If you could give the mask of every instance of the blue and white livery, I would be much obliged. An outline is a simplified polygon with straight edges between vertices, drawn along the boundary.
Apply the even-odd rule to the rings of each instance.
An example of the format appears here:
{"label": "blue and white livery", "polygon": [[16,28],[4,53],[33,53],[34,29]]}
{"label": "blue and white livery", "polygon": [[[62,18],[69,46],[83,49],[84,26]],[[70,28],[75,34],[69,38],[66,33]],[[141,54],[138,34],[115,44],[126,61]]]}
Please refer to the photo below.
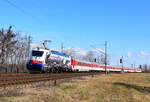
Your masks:
{"label": "blue and white livery", "polygon": [[34,72],[61,72],[67,70],[71,70],[72,67],[70,67],[71,65],[71,57],[62,53],[55,51],[46,49],[42,49],[38,48],[37,49],[33,49],[31,52],[30,59],[28,63],[27,64],[27,68],[31,73]]}

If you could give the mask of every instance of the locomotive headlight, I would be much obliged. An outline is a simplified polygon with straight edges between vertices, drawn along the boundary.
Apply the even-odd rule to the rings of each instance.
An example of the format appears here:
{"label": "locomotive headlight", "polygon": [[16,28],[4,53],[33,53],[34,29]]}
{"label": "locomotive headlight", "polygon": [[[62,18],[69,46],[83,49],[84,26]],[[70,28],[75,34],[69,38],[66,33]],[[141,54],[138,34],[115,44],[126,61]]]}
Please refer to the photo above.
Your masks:
{"label": "locomotive headlight", "polygon": [[39,61],[39,63],[44,64],[44,61]]}

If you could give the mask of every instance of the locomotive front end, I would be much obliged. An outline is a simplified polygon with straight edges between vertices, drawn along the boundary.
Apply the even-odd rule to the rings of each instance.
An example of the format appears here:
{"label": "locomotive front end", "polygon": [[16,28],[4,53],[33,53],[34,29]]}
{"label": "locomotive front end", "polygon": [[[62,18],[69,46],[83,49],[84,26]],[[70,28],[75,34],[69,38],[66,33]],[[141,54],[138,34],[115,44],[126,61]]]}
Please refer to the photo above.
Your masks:
{"label": "locomotive front end", "polygon": [[45,59],[47,51],[43,50],[32,50],[29,62],[27,64],[27,69],[32,73],[36,72],[39,73],[44,71],[45,67]]}

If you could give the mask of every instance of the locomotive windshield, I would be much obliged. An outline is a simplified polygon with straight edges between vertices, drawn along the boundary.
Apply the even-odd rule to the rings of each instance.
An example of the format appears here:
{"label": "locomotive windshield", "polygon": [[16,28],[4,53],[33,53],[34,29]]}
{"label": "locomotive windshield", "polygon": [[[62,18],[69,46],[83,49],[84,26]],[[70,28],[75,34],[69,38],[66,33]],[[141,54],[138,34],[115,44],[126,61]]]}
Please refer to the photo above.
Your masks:
{"label": "locomotive windshield", "polygon": [[32,51],[32,56],[41,57],[42,57],[42,56],[44,52],[42,51]]}

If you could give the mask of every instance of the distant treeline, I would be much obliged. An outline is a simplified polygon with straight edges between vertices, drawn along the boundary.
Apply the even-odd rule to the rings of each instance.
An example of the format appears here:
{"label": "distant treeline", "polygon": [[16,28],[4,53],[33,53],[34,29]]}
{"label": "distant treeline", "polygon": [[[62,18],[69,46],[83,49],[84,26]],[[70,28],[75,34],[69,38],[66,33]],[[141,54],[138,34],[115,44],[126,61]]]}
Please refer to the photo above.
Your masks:
{"label": "distant treeline", "polygon": [[12,26],[11,26],[7,29],[1,29],[0,32],[0,73],[6,72],[5,73],[21,72],[25,72],[26,70],[26,64],[28,57],[29,50],[27,49],[29,49],[28,36],[21,36],[20,32],[13,32],[12,30]]}

